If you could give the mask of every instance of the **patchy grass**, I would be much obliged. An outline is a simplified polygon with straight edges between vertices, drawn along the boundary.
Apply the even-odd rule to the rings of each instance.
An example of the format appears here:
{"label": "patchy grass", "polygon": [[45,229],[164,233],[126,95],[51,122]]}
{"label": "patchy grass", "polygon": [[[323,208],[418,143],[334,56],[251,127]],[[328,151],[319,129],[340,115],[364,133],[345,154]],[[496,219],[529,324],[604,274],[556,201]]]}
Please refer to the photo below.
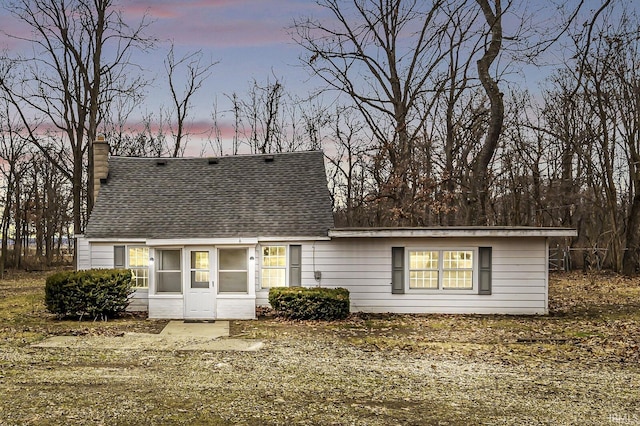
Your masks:
{"label": "patchy grass", "polygon": [[550,281],[550,311],[552,316],[571,317],[580,319],[599,320],[631,319],[640,321],[640,279],[624,277],[605,271],[586,274],[578,273],[552,275]]}
{"label": "patchy grass", "polygon": [[47,275],[40,272],[36,273],[23,272],[17,273],[13,272],[0,282],[0,339],[18,344],[30,344],[53,335],[115,335],[126,332],[141,332],[158,333],[166,325],[166,321],[153,321],[147,320],[145,315],[129,313],[108,322],[93,321],[57,320],[54,315],[47,312],[44,303],[44,282]]}
{"label": "patchy grass", "polygon": [[597,365],[601,363],[640,364],[640,279],[625,278],[611,273],[603,272],[589,274],[575,273],[550,275],[550,316],[471,315],[423,315],[353,314],[345,321],[299,323],[269,318],[262,321],[238,323],[245,326],[238,332],[253,338],[272,338],[294,335],[298,338],[340,340],[371,350],[398,350],[498,362],[532,361],[570,362],[577,361]]}
{"label": "patchy grass", "polygon": [[447,425],[488,424],[640,424],[640,279],[628,279],[606,273],[586,275],[575,273],[550,277],[550,316],[353,315],[341,322],[291,322],[264,315],[260,320],[231,322],[231,333],[238,337],[263,339],[265,347],[256,353],[232,352],[34,348],[29,344],[57,334],[118,336],[127,331],[158,332],[166,323],[131,315],[107,322],[58,321],[44,310],[44,274],[17,274],[0,283],[0,424],[94,424],[117,425],[137,424],[268,425],[293,424],[438,424]]}

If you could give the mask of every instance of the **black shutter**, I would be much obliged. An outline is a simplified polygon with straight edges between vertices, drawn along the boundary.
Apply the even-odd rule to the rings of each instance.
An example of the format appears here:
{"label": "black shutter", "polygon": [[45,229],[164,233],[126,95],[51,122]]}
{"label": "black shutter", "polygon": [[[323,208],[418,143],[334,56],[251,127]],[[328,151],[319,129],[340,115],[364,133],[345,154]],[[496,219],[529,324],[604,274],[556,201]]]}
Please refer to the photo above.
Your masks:
{"label": "black shutter", "polygon": [[125,268],[126,266],[125,246],[114,246],[114,268],[121,269]]}
{"label": "black shutter", "polygon": [[405,285],[404,280],[405,275],[404,266],[404,247],[392,247],[392,294],[405,294]]}
{"label": "black shutter", "polygon": [[293,287],[302,285],[301,280],[301,245],[289,245],[289,286]]}
{"label": "black shutter", "polygon": [[478,294],[483,295],[491,295],[492,291],[492,247],[479,247],[478,254],[479,252],[479,289]]}

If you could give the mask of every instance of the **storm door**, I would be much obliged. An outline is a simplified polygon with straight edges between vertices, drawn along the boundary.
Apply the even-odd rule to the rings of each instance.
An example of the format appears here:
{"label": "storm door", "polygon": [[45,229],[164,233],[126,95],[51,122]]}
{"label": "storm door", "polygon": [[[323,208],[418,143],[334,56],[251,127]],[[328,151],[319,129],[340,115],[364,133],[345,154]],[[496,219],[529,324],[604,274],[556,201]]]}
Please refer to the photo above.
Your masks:
{"label": "storm door", "polygon": [[215,312],[216,296],[214,276],[214,248],[195,248],[186,250],[188,258],[188,268],[184,268],[188,271],[185,284],[185,319],[215,319]]}

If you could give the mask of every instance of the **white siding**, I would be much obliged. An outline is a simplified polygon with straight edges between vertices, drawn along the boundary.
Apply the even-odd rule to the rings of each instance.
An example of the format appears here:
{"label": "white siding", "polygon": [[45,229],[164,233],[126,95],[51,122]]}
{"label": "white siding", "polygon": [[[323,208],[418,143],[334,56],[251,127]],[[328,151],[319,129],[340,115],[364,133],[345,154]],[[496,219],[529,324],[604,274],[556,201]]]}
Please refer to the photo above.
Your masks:
{"label": "white siding", "polygon": [[91,267],[90,246],[88,240],[81,236],[76,236],[76,257],[77,261],[76,268],[78,270],[83,270],[90,269]]}
{"label": "white siding", "polygon": [[[256,300],[255,302],[257,306],[264,306],[268,305],[268,289],[262,289],[261,286],[261,245],[257,245],[255,249],[255,292]],[[279,243],[273,243],[273,245],[277,245]]]}
{"label": "white siding", "polygon": [[[319,284],[324,287],[344,287],[350,291],[352,311],[411,313],[485,313],[508,314],[544,314],[547,310],[547,282],[545,237],[529,238],[406,238],[402,239],[382,238],[349,238],[303,244],[302,251],[302,281],[304,286],[316,286],[313,270],[323,273]],[[492,295],[471,294],[453,290],[437,292],[423,292],[407,290],[405,294],[391,294],[391,250],[392,246],[432,248],[453,248],[487,246],[492,246]],[[260,292],[257,302],[262,305],[267,305],[266,293]]]}
{"label": "white siding", "polygon": [[97,269],[114,268],[114,244],[100,244],[92,243],[91,246],[91,268]]}
{"label": "white siding", "polygon": [[[114,267],[114,245],[126,245],[126,243],[92,243],[90,244],[85,240],[87,246],[86,250],[88,255],[89,260],[85,269],[109,269]],[[133,296],[130,304],[127,309],[129,311],[148,311],[148,289],[137,289]]]}
{"label": "white siding", "polygon": [[138,312],[144,312],[148,311],[148,289],[137,289],[133,295],[130,303],[128,307],[127,306],[127,311]]}
{"label": "white siding", "polygon": [[216,318],[221,319],[255,319],[256,298],[250,295],[222,295],[218,294],[216,300]]}
{"label": "white siding", "polygon": [[[547,313],[547,262],[546,241],[544,237],[496,237],[492,238],[337,238],[331,241],[303,242],[289,242],[281,244],[300,244],[302,248],[302,282],[303,286],[344,287],[350,291],[352,311],[411,313],[455,313],[542,314]],[[405,294],[391,294],[391,250],[392,246],[423,248],[476,248],[480,246],[492,246],[492,295],[486,295],[454,290],[435,292],[424,292],[407,290]],[[268,290],[260,290],[260,251],[258,246],[255,250],[255,273],[249,273],[250,282],[255,285],[255,298],[251,294],[237,297],[229,295],[218,296],[216,300],[216,318],[254,318],[256,305],[261,306],[268,305]],[[145,289],[137,292],[131,307],[137,310],[148,310],[150,318],[182,318],[184,309],[183,297],[149,297]],[[79,251],[87,253],[78,259],[78,264],[95,268],[113,268],[113,243],[93,243],[89,246],[85,240],[79,239]],[[321,272],[321,279],[316,281],[314,271]]]}
{"label": "white siding", "polygon": [[148,314],[149,318],[160,319],[180,319],[184,318],[184,303],[182,295],[172,297],[153,297],[148,299]]}

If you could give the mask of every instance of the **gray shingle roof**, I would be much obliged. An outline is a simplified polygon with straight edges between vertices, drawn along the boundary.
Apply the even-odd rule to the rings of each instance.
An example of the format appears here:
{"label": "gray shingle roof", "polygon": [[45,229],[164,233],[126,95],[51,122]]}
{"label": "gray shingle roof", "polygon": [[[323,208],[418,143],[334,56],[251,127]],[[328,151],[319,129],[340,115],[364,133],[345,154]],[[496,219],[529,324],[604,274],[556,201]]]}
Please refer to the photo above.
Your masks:
{"label": "gray shingle roof", "polygon": [[159,159],[142,158],[110,157],[108,182],[102,184],[85,232],[87,238],[186,238],[249,237],[326,236],[333,223],[330,198],[325,173],[323,154],[317,151],[280,154],[218,157],[216,165],[206,158],[160,159],[166,163],[158,166]]}

